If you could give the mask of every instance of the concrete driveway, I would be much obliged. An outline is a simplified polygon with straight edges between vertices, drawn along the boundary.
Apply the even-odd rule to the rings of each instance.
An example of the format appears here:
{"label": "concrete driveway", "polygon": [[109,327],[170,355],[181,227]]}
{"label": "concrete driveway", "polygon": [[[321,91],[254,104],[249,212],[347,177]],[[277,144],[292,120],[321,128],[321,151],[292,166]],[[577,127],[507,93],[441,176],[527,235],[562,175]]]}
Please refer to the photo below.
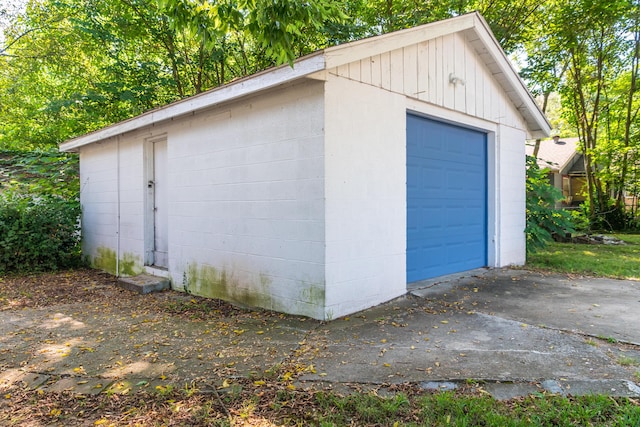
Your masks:
{"label": "concrete driveway", "polygon": [[239,377],[278,379],[300,388],[331,388],[342,391],[355,385],[379,389],[398,383],[416,383],[431,389],[445,389],[472,383],[500,399],[542,391],[565,394],[602,393],[619,396],[640,396],[639,380],[640,364],[640,282],[548,275],[508,269],[479,271],[437,282],[425,283],[392,302],[328,323],[265,312],[230,311],[203,319],[191,319],[166,313],[161,306],[188,300],[193,297],[175,292],[145,295],[129,293],[113,295],[112,285],[104,285],[105,302],[69,303],[44,308],[0,311],[0,389],[17,383],[50,391],[73,390],[80,393],[121,392],[158,385],[194,382],[200,387],[224,387]]}

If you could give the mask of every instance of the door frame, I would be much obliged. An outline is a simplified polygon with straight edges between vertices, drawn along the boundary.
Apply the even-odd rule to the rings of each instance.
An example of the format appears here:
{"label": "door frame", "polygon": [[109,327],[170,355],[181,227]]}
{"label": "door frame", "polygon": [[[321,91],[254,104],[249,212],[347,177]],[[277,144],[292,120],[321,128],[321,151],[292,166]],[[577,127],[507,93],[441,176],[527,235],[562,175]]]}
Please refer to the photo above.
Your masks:
{"label": "door frame", "polygon": [[[405,115],[410,114],[427,119],[449,124],[481,132],[486,134],[486,161],[487,171],[486,178],[487,190],[486,211],[487,253],[487,266],[492,267],[500,265],[500,239],[498,233],[501,208],[500,194],[496,191],[500,181],[500,144],[499,131],[500,125],[482,118],[468,115],[455,111],[451,111],[415,100],[408,100]],[[406,239],[406,225],[403,231]]]}
{"label": "door frame", "polygon": [[155,187],[149,184],[155,179],[155,170],[154,145],[159,142],[163,142],[167,145],[167,133],[160,135],[148,138],[144,141],[143,154],[144,170],[142,183],[144,195],[144,266],[156,267],[155,262]]}

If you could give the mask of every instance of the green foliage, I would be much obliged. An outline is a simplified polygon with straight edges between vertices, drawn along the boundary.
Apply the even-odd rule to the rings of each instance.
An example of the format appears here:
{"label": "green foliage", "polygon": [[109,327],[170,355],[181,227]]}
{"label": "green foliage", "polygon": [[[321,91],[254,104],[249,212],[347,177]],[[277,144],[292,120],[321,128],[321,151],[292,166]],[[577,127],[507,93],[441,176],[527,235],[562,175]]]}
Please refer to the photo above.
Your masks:
{"label": "green foliage", "polygon": [[7,151],[0,152],[0,174],[3,183],[0,189],[0,273],[53,270],[80,265],[80,229],[79,224],[80,214],[78,172],[78,159],[76,155],[61,154],[54,150],[38,150],[31,152]]}
{"label": "green foliage", "polygon": [[28,195],[10,192],[6,192],[0,196],[0,273],[55,270],[80,265],[80,234],[78,221],[80,212],[78,203],[65,200],[59,196],[41,195]]}
{"label": "green foliage", "polygon": [[23,151],[0,151],[0,191],[7,190],[22,193],[56,195],[70,201],[77,200],[79,196],[79,164],[77,154],[61,153],[51,148],[45,150]]}
{"label": "green foliage", "polygon": [[533,252],[546,246],[551,240],[554,233],[564,235],[573,231],[573,226],[570,215],[567,211],[555,208],[555,203],[563,197],[560,191],[549,184],[546,170],[541,170],[533,157],[527,156],[526,201],[526,222],[527,252]]}

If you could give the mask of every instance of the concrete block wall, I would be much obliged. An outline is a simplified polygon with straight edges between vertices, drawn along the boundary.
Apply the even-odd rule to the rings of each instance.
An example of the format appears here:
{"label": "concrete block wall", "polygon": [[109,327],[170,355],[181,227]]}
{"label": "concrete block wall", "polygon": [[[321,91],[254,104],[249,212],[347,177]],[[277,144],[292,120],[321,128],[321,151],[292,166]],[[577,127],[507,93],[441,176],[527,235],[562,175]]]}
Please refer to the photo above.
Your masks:
{"label": "concrete block wall", "polygon": [[325,193],[326,197],[326,318],[334,318],[387,301],[406,292],[406,167],[405,96],[396,94],[365,84],[330,75],[326,85]]}
{"label": "concrete block wall", "polygon": [[234,300],[240,303],[319,318],[324,318],[325,281],[324,268],[324,133],[323,82],[307,81],[290,87],[276,89],[176,123],[167,128],[169,181],[169,268],[174,286],[201,295]]}
{"label": "concrete block wall", "polygon": [[497,233],[499,237],[499,246],[498,267],[513,265],[523,265],[526,260],[526,237],[525,233],[526,221],[526,198],[525,139],[527,134],[522,130],[500,124],[498,132],[498,157],[499,161],[498,190],[499,198],[498,211],[499,219]]}
{"label": "concrete block wall", "polygon": [[[83,238],[82,237],[83,254],[92,260],[99,255],[99,248],[109,248],[114,254],[117,246],[117,185],[118,181],[117,174],[117,151],[112,149],[112,141],[107,141],[101,144],[93,144],[83,149],[80,154],[80,178]],[[115,274],[115,258],[113,262],[114,270],[110,272]]]}
{"label": "concrete block wall", "polygon": [[142,159],[142,147],[135,136],[110,139],[99,144],[93,144],[82,149],[80,153],[81,158],[80,169],[83,240],[83,253],[95,266],[116,274],[116,265],[120,274],[127,275],[142,273],[143,265],[142,255],[144,250],[143,229],[143,209],[141,195],[143,183],[141,163]]}

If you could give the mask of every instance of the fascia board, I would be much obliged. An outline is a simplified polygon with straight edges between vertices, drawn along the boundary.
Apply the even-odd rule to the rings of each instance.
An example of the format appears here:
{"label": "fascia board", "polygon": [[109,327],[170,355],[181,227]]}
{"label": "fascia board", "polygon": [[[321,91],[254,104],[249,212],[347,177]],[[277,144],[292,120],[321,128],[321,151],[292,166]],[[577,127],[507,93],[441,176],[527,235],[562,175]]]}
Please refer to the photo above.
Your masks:
{"label": "fascia board", "polygon": [[295,62],[293,67],[286,65],[271,69],[243,78],[220,87],[170,104],[88,134],[67,141],[59,145],[59,150],[65,152],[77,151],[82,146],[107,139],[122,134],[211,107],[245,96],[278,86],[325,69],[325,59],[322,50],[302,58]]}
{"label": "fascia board", "polygon": [[[475,14],[477,24],[473,30],[495,62],[495,65],[499,68],[503,78],[502,85],[507,85],[511,88],[520,104],[514,103],[515,106],[529,124],[532,137],[537,138],[541,138],[549,136],[551,129],[551,125],[536,103],[526,86],[514,68],[497,41],[491,32],[488,24],[481,15]],[[508,92],[508,88],[504,89]]]}
{"label": "fascia board", "polygon": [[395,50],[412,44],[469,29],[473,27],[476,13],[472,13],[416,27],[398,31],[336,46],[325,49],[326,63],[327,70],[336,67],[383,53]]}

